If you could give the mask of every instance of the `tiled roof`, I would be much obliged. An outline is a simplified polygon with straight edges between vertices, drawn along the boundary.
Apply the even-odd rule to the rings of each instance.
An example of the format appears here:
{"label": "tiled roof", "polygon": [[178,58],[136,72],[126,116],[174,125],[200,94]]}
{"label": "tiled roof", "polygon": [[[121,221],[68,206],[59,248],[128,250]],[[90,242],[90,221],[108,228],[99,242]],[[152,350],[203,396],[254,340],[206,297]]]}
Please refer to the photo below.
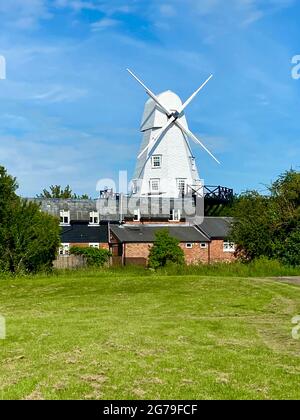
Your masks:
{"label": "tiled roof", "polygon": [[207,237],[194,227],[190,226],[167,226],[163,225],[159,226],[155,225],[124,225],[118,226],[114,225],[110,227],[112,232],[117,238],[121,242],[130,242],[135,243],[142,242],[153,242],[155,239],[155,233],[160,230],[164,229],[168,230],[170,235],[176,238],[181,242],[209,242],[209,239]]}

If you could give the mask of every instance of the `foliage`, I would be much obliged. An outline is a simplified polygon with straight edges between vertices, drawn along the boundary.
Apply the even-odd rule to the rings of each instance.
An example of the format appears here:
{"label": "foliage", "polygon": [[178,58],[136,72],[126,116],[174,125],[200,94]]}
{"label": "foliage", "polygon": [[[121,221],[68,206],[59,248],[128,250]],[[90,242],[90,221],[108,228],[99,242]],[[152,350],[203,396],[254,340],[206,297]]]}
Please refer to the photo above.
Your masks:
{"label": "foliage", "polygon": [[77,193],[73,193],[71,187],[68,185],[64,188],[59,185],[50,185],[49,190],[45,189],[43,191],[40,195],[37,195],[38,198],[45,198],[52,199],[50,198],[61,199],[89,199],[89,197],[87,194],[79,195],[75,194]]}
{"label": "foliage", "polygon": [[255,191],[247,192],[241,195],[234,207],[234,221],[231,238],[237,245],[237,255],[242,259],[248,261],[263,256],[270,258],[281,258],[285,264],[297,265],[299,261],[296,254],[297,242],[297,238],[299,238],[300,218],[300,173],[292,170],[281,175],[269,188],[269,194],[264,196]]}
{"label": "foliage", "polygon": [[150,250],[149,257],[149,267],[156,269],[157,268],[166,266],[167,263],[175,263],[179,265],[184,264],[184,251],[180,248],[178,240],[170,235],[167,229],[162,229],[157,231],[154,243]]}
{"label": "foliage", "polygon": [[14,273],[27,272],[36,272],[40,270],[48,269],[52,266],[52,262],[55,258],[60,240],[60,233],[58,220],[52,216],[41,212],[40,208],[36,203],[28,202],[22,199],[16,195],[17,184],[16,179],[7,174],[6,170],[0,166],[0,201],[1,205],[0,216],[0,270]]}
{"label": "foliage", "polygon": [[70,248],[70,253],[74,255],[81,255],[85,257],[87,261],[88,266],[94,266],[101,267],[108,263],[110,255],[112,254],[107,250],[102,248],[86,247],[82,247],[74,246]]}

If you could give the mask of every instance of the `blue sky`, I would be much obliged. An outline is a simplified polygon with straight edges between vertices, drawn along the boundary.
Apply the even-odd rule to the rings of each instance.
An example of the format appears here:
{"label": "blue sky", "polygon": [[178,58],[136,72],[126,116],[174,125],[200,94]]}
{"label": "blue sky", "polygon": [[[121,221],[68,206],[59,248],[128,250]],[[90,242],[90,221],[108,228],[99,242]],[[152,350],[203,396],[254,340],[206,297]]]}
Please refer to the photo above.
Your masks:
{"label": "blue sky", "polygon": [[281,172],[291,167],[299,168],[300,144],[300,81],[291,77],[292,57],[300,53],[300,2],[291,0],[138,0],[125,1],[117,0],[0,0],[0,55],[5,57],[7,65],[7,79],[0,81],[0,163],[19,179],[21,195],[33,196],[51,184],[70,184],[75,192],[96,196],[95,186],[99,178],[117,178],[118,170],[127,170],[132,175],[141,138],[139,126],[146,94],[124,69],[129,66],[157,93],[169,89],[173,90],[185,100],[212,72],[215,76],[186,110],[190,130],[197,134],[223,163],[219,166],[204,152],[192,143],[200,174],[207,184],[232,186],[237,192],[255,188],[261,190]]}

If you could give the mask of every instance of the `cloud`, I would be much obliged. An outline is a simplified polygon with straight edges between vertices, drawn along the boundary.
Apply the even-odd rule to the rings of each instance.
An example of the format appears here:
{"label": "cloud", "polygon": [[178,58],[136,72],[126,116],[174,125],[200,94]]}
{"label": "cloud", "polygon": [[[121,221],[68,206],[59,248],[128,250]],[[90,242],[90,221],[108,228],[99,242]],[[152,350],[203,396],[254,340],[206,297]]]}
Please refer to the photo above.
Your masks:
{"label": "cloud", "polygon": [[119,25],[120,22],[117,20],[109,18],[104,18],[96,22],[94,22],[90,25],[91,27],[92,32],[96,32],[103,31],[107,29],[113,28]]}

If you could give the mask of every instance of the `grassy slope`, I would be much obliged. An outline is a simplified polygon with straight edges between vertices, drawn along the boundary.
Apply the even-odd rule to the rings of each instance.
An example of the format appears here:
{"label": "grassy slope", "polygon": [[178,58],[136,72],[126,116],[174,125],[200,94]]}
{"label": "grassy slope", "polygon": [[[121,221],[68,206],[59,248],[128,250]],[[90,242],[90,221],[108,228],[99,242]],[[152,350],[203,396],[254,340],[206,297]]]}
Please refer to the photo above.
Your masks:
{"label": "grassy slope", "polygon": [[162,399],[167,398],[300,398],[299,380],[300,370],[300,342],[291,338],[291,318],[300,313],[300,287],[261,279],[208,278],[196,276],[176,277],[150,276],[121,278],[117,273],[113,276],[90,273],[53,277],[39,277],[32,279],[0,280],[0,312],[7,317],[7,339],[0,341],[0,398],[79,398],[123,398],[127,399],[144,398]]}

